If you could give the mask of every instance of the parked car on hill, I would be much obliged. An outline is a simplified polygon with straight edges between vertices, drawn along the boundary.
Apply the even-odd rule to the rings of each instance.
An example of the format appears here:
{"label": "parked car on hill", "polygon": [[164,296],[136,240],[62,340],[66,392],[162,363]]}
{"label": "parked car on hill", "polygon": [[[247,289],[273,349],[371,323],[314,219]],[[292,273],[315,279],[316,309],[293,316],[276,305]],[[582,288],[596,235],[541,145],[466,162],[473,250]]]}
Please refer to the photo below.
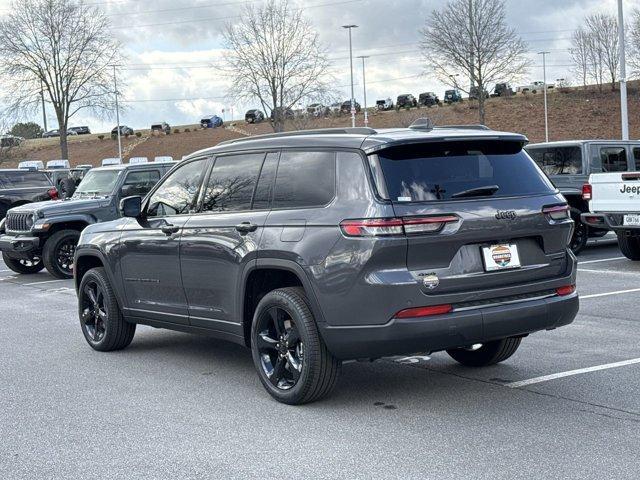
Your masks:
{"label": "parked car on hill", "polygon": [[633,172],[640,168],[640,141],[602,140],[577,140],[569,141],[530,144],[525,147],[526,151],[547,175],[568,201],[571,215],[575,223],[575,227],[569,247],[577,254],[584,249],[589,238],[603,237],[610,229],[609,224],[586,224],[581,214],[589,212],[588,198],[584,197],[584,189],[590,175],[596,173]]}
{"label": "parked car on hill", "polygon": [[419,106],[415,97],[411,94],[402,94],[397,97],[396,106],[396,110],[402,109],[406,109]]}
{"label": "parked car on hill", "polygon": [[[517,92],[522,94],[526,94],[530,93],[535,94],[539,93],[544,92],[544,81],[535,81],[531,83],[532,84],[517,87]],[[555,83],[547,83],[547,90],[551,90],[555,88]]]}
{"label": "parked car on hill", "polygon": [[80,126],[76,127],[71,127],[67,130],[70,132],[72,131],[79,135],[84,135],[91,134],[91,132],[88,126]]}
{"label": "parked car on hill", "polygon": [[205,129],[208,128],[214,128],[221,127],[224,123],[222,118],[216,115],[210,115],[212,116],[205,117],[200,120],[200,124],[201,128]]}
{"label": "parked car on hill", "polygon": [[341,110],[342,104],[341,102],[337,102],[333,103],[329,106],[331,116],[332,115],[337,116],[341,114]]}
{"label": "parked car on hill", "polygon": [[264,114],[261,110],[255,109],[251,109],[246,112],[245,117],[245,122],[249,124],[258,123],[262,122],[265,118]]}
{"label": "parked car on hill", "polygon": [[19,146],[26,140],[22,137],[16,136],[14,135],[6,134],[4,135],[0,135],[0,148],[10,148]]}
{"label": "parked car on hill", "polygon": [[37,170],[5,169],[0,169],[0,220],[5,218],[6,213],[11,208],[33,202],[37,202],[54,199],[58,198],[58,193],[51,180],[45,172]]}
{"label": "parked car on hill", "polygon": [[391,98],[387,98],[385,99],[377,100],[376,103],[376,108],[380,111],[384,111],[391,110],[394,108],[394,104]]}
{"label": "parked car on hill", "polygon": [[295,113],[294,112],[291,108],[282,107],[278,107],[274,109],[273,109],[270,116],[271,121],[273,121],[277,115],[281,116],[284,119],[291,119],[295,117]]}
{"label": "parked car on hill", "polygon": [[[60,130],[58,129],[53,129],[55,130],[50,130],[42,134],[42,138],[52,138],[59,137],[60,135]],[[67,129],[67,136],[77,136],[78,134],[77,132],[71,129]]]}
{"label": "parked car on hill", "polygon": [[169,124],[165,122],[157,122],[159,123],[152,124],[151,127],[151,131],[152,133],[156,132],[161,133],[168,134],[171,132],[171,128]]}
{"label": "parked car on hill", "polygon": [[83,228],[91,224],[114,219],[120,216],[119,203],[121,199],[135,195],[144,196],[172,166],[172,164],[150,164],[124,165],[96,168],[88,171],[71,198],[63,201],[34,203],[10,209],[7,213],[3,231],[0,237],[0,248],[5,262],[9,268],[18,273],[36,273],[46,267],[50,274],[58,278],[73,278],[73,260],[76,244]]}
{"label": "parked car on hill", "polygon": [[511,86],[507,83],[497,83],[495,86],[493,93],[492,92],[491,97],[506,97],[514,95],[515,93]]}
{"label": "parked car on hill", "polygon": [[[134,130],[132,128],[125,125],[121,125],[119,128],[120,128],[120,134],[121,136],[132,135],[134,134]],[[111,137],[117,137],[118,133],[118,125],[112,129],[111,133]]]}
{"label": "parked car on hill", "polygon": [[[99,351],[120,350],[131,344],[138,324],[215,336],[249,347],[258,377],[271,397],[288,404],[306,404],[328,395],[336,383],[342,361],[445,350],[456,361],[468,367],[484,367],[508,360],[529,334],[570,324],[578,313],[579,300],[576,291],[576,259],[566,248],[573,224],[568,215],[566,202],[522,149],[526,136],[480,128],[427,128],[422,123],[413,128],[378,131],[365,128],[295,132],[233,140],[194,154],[177,166],[145,197],[126,197],[120,206],[125,218],[84,228],[76,252],[75,275],[81,331],[90,347]],[[118,356],[122,362],[134,357]]]}
{"label": "parked car on hill", "polygon": [[432,106],[439,105],[440,101],[437,95],[433,92],[426,92],[420,94],[418,100],[418,105],[423,106],[431,107]]}
{"label": "parked car on hill", "polygon": [[328,115],[330,111],[329,107],[327,107],[319,103],[313,103],[306,108],[306,113],[311,116],[316,117],[323,117]]}
{"label": "parked car on hill", "polygon": [[[476,86],[475,86],[470,89],[469,95],[469,99],[472,100],[478,100],[480,95],[480,91],[482,91]],[[489,98],[489,94],[486,89],[483,92],[483,98],[485,99]]]}
{"label": "parked car on hill", "polygon": [[[340,110],[341,114],[345,114],[350,115],[351,113],[351,101],[349,100],[345,100],[341,105]],[[361,107],[359,103],[356,101],[354,101],[354,105],[356,113],[358,113],[361,111]]]}
{"label": "parked car on hill", "polygon": [[450,104],[460,102],[464,101],[463,100],[461,93],[456,89],[451,89],[446,91],[445,90],[444,100],[443,100],[445,104]]}

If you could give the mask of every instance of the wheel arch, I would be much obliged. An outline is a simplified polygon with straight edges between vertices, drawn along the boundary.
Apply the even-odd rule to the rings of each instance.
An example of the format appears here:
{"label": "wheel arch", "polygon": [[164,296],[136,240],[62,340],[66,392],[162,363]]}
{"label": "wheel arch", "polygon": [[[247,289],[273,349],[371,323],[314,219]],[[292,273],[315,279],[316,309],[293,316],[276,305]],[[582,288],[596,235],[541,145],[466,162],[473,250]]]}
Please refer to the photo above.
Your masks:
{"label": "wheel arch", "polygon": [[[78,291],[82,278],[86,272],[93,268],[103,267],[107,277],[112,286],[117,293],[118,297],[121,295],[121,291],[119,283],[115,281],[115,278],[112,271],[108,267],[108,263],[104,255],[101,251],[88,249],[83,249],[81,250],[77,250],[74,265],[74,282],[76,290]],[[121,302],[121,298],[119,298],[119,302]]]}

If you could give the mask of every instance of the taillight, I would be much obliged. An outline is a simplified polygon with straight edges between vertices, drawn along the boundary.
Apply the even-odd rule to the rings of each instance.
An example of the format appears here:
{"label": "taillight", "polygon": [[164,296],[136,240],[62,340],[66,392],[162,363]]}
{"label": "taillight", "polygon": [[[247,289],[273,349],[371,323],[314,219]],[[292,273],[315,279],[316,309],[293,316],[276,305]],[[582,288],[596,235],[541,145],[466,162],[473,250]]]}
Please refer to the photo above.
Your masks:
{"label": "taillight", "polygon": [[401,235],[405,234],[410,235],[426,233],[434,233],[440,231],[448,223],[453,223],[459,220],[458,216],[450,215],[442,216],[409,217],[399,218],[377,218],[367,219],[345,220],[339,225],[345,235],[355,237],[386,236]]}
{"label": "taillight", "polygon": [[558,296],[567,296],[573,294],[576,290],[576,285],[568,285],[566,286],[560,287],[556,289],[556,292]]}
{"label": "taillight", "polygon": [[582,189],[582,199],[585,201],[591,201],[593,197],[593,193],[592,186],[591,184],[583,184]]}
{"label": "taillight", "polygon": [[393,318],[413,318],[446,314],[451,312],[453,309],[452,305],[448,304],[431,306],[421,307],[416,307],[403,310],[399,311]]}
{"label": "taillight", "polygon": [[551,219],[556,220],[564,220],[569,218],[569,213],[570,209],[568,205],[557,205],[553,206],[543,207],[542,213],[548,215]]}
{"label": "taillight", "polygon": [[58,190],[54,187],[47,191],[47,193],[51,200],[57,200],[58,198]]}

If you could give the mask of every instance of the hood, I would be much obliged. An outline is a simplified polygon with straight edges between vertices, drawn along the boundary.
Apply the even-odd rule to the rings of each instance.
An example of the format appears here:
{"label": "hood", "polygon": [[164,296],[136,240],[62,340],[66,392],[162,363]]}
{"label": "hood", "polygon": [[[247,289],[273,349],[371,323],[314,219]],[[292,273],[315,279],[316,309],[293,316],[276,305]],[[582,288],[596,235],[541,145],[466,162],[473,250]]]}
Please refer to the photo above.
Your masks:
{"label": "hood", "polygon": [[12,208],[10,212],[23,213],[39,212],[41,218],[45,217],[49,217],[61,214],[70,214],[86,212],[105,207],[110,204],[110,198],[84,198],[80,199],[75,199],[48,201],[31,203]]}

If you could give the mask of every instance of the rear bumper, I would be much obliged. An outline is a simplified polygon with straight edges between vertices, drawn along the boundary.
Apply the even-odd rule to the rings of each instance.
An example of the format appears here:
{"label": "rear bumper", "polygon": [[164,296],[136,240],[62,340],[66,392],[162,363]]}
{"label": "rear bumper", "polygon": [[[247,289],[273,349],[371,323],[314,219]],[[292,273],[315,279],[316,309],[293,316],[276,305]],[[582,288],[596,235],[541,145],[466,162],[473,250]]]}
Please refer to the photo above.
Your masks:
{"label": "rear bumper", "polygon": [[384,325],[334,326],[325,325],[320,327],[324,341],[331,352],[340,359],[360,359],[423,352],[430,352],[465,346],[513,336],[520,336],[543,330],[549,330],[570,324],[578,314],[579,300],[577,293],[566,296],[556,296],[469,310],[456,311],[443,315],[405,319],[392,319]]}
{"label": "rear bumper", "polygon": [[4,234],[6,235],[0,235],[0,251],[1,251],[16,257],[22,257],[29,258],[33,253],[38,251],[40,244],[40,240],[38,237],[18,236],[13,236]]}
{"label": "rear bumper", "polygon": [[581,214],[581,221],[585,224],[592,228],[609,229],[615,231],[635,231],[640,232],[640,226],[627,226],[623,225],[624,217],[624,213],[608,213],[585,213]]}

